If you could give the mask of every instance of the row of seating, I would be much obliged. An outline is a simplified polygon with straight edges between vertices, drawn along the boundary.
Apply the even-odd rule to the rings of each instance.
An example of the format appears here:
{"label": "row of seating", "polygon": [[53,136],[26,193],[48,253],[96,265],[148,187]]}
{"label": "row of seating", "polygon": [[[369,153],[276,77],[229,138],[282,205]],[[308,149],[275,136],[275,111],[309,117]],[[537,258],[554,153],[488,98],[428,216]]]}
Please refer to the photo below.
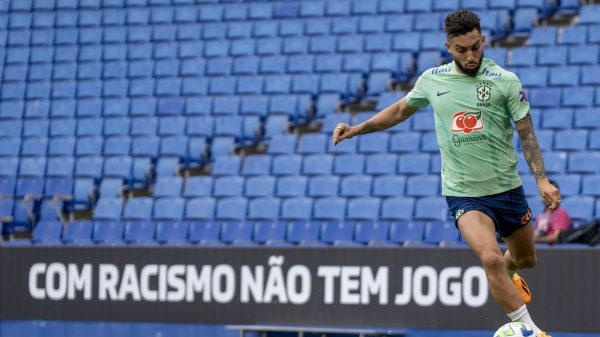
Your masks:
{"label": "row of seating", "polygon": [[313,221],[277,222],[204,222],[194,221],[190,222],[150,221],[117,222],[95,221],[73,221],[64,226],[59,221],[40,221],[34,230],[32,240],[6,242],[12,245],[91,245],[95,244],[104,245],[182,245],[221,246],[225,245],[248,246],[260,245],[275,246],[325,246],[329,245],[340,246],[359,246],[363,245],[380,246],[464,245],[451,222],[400,221],[396,222],[322,222]]}
{"label": "row of seating", "polygon": [[[138,16],[145,10],[136,9],[128,12],[136,11],[133,16],[128,15],[125,23],[103,22],[101,26],[94,26],[89,24],[90,19],[82,13],[79,20],[84,22],[77,22],[79,12],[60,12],[58,16],[51,12],[12,14],[6,28],[6,21],[3,28],[8,29],[8,44],[13,45],[43,44],[88,44],[159,41],[171,41],[255,38],[259,39],[264,38],[302,36],[390,33],[413,31],[441,31],[445,13],[356,16],[350,17],[289,20],[241,21],[226,23],[207,23],[201,24],[194,21],[173,23],[169,22],[148,23],[148,17]],[[489,30],[503,30],[510,12],[501,10],[485,10],[476,12],[483,18],[482,29]],[[45,43],[38,37],[38,33],[52,40]],[[15,37],[26,37],[25,41],[17,42]],[[433,21],[426,24],[419,22],[423,20]],[[534,24],[532,19],[529,28]],[[120,15],[126,11],[119,11]],[[130,19],[137,22],[130,23]],[[110,16],[115,12],[110,11]]]}
{"label": "row of seating", "polygon": [[[29,0],[23,0],[24,4],[14,5],[18,0],[4,2],[3,9],[11,10],[13,15],[31,11],[80,9],[84,19],[79,19],[79,24],[121,24],[187,22],[201,21],[202,22],[240,20],[256,20],[294,18],[307,18],[328,16],[332,17],[366,15],[408,13],[448,12],[463,8],[474,10],[486,10],[490,9],[511,10],[522,8],[533,8],[546,11],[552,10],[551,4],[545,0],[491,0],[487,1],[467,0],[428,0],[416,2],[401,0],[336,1],[258,2],[242,4],[203,5],[204,2],[219,2],[217,1],[199,1],[200,5],[192,6],[195,1],[185,0],[149,0],[118,0],[106,1],[90,0],[82,1],[78,4],[76,0],[62,1],[70,4],[52,5],[55,3],[38,5]],[[563,0],[558,7],[559,11],[578,11],[580,7],[579,1]],[[100,12],[101,8],[104,14],[98,14],[95,18],[91,12]],[[126,6],[127,12],[119,9]]]}
{"label": "row of seating", "polygon": [[[8,100],[0,102],[0,119],[9,119],[18,124],[12,125],[20,132],[23,127],[27,128],[36,123],[43,124],[40,137],[48,133],[43,131],[50,129],[50,133],[64,124],[64,129],[74,131],[93,119],[96,125],[102,125],[106,121],[96,117],[115,117],[132,116],[129,120],[122,120],[123,124],[128,124],[136,118],[142,118],[158,126],[159,122],[153,115],[162,116],[188,114],[188,123],[193,123],[194,119],[193,115],[254,115],[263,117],[269,114],[284,114],[288,115],[305,114],[311,102],[309,97],[305,95],[248,95],[246,96],[198,96],[163,98],[145,97],[141,98],[73,99],[62,99]],[[209,126],[202,129],[211,129],[215,118],[208,116],[196,116]],[[2,136],[16,133],[0,131]],[[337,105],[341,98],[337,95],[337,100],[332,103]],[[24,117],[25,121],[17,121]],[[81,135],[90,134],[85,131]]]}

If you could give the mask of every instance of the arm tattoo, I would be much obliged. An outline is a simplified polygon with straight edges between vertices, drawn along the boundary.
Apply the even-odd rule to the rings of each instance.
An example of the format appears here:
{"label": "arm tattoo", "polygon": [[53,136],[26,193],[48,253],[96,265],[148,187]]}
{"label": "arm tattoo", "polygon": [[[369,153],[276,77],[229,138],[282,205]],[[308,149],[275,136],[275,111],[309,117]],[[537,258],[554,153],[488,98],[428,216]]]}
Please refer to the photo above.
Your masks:
{"label": "arm tattoo", "polygon": [[543,160],[540,148],[532,126],[531,116],[528,114],[526,117],[516,122],[515,123],[521,142],[523,154],[533,174],[538,181],[541,179],[546,178],[546,174]]}
{"label": "arm tattoo", "polygon": [[360,133],[363,134],[364,134],[375,132],[380,130],[370,121],[368,120],[363,123],[362,128]]}

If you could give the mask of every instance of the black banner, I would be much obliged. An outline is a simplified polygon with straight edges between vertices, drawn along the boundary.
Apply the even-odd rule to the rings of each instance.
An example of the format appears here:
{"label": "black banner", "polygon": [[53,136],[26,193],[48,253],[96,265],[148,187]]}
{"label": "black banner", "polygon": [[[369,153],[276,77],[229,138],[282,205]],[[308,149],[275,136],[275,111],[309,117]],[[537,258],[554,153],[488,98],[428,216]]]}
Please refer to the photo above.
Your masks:
{"label": "black banner", "polygon": [[[255,324],[451,328],[462,329],[494,329],[509,320],[489,294],[484,272],[474,254],[468,249],[413,248],[279,248],[154,248],[0,247],[0,318],[5,319],[82,320],[227,324]],[[600,249],[543,249],[538,251],[538,264],[534,270],[522,272],[532,289],[533,301],[528,307],[533,318],[541,328],[552,331],[599,332],[600,324],[596,314],[600,311],[600,296],[597,289],[600,284]]]}

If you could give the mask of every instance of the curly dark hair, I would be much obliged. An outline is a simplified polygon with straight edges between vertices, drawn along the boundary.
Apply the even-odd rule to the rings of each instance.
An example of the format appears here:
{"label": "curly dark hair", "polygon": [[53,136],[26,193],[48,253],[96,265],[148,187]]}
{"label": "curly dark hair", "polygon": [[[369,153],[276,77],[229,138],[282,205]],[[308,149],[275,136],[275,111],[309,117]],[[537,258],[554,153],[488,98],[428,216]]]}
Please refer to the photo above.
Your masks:
{"label": "curly dark hair", "polygon": [[474,28],[481,32],[480,23],[480,19],[478,15],[473,12],[467,10],[461,9],[450,14],[445,18],[444,29],[448,39],[471,32]]}

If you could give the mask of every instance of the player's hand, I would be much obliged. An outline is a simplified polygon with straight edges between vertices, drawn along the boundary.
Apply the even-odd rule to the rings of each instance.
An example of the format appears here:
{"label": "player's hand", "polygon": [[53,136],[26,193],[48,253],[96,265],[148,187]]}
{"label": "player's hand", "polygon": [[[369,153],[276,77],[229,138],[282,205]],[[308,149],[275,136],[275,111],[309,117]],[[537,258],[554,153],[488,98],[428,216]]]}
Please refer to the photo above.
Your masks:
{"label": "player's hand", "polygon": [[542,180],[538,184],[540,195],[544,203],[549,209],[553,210],[559,207],[561,200],[560,191],[555,186],[551,184],[547,178]]}
{"label": "player's hand", "polygon": [[336,145],[343,140],[352,138],[354,135],[352,127],[344,123],[338,123],[335,128],[332,136],[333,144]]}

